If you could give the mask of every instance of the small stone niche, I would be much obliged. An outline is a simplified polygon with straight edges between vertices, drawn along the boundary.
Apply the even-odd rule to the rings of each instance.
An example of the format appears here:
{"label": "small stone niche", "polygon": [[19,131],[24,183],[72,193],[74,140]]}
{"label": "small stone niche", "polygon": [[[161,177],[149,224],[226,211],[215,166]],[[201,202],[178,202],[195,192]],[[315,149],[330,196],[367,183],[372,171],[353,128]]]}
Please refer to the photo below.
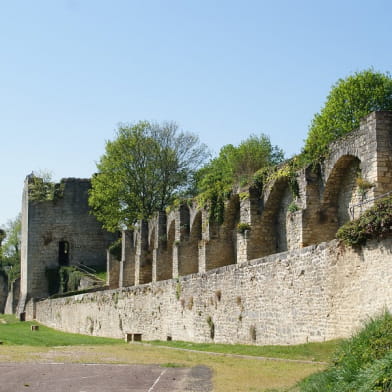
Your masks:
{"label": "small stone niche", "polygon": [[138,342],[142,341],[142,334],[133,334],[133,341],[137,341]]}
{"label": "small stone niche", "polygon": [[126,333],[125,336],[125,342],[138,342],[142,341],[142,334],[136,333]]}

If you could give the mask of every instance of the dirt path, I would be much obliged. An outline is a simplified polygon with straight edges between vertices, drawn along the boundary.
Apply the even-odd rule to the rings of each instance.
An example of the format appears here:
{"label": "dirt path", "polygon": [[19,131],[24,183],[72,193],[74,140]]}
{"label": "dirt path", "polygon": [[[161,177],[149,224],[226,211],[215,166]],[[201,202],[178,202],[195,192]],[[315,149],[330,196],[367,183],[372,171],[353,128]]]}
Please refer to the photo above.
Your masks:
{"label": "dirt path", "polygon": [[211,380],[212,373],[208,368],[201,366],[190,368],[179,368],[161,367],[157,365],[127,365],[56,363],[0,363],[0,392],[106,392],[110,391],[123,392],[183,392],[187,391],[200,392],[212,391]]}

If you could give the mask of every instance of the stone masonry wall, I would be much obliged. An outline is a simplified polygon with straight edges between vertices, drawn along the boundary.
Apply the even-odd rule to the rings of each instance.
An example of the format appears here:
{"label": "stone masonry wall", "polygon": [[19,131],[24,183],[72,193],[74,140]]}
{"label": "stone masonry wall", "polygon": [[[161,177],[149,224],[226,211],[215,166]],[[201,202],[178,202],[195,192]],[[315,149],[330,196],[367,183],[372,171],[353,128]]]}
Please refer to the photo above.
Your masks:
{"label": "stone masonry wall", "polygon": [[[372,242],[360,249],[343,248],[335,241],[266,257],[179,278],[132,287],[37,302],[35,308],[37,320],[47,325],[66,331],[102,336],[123,337],[125,333],[142,333],[144,340],[157,339],[166,340],[169,335],[173,339],[200,342],[210,342],[268,344],[291,344],[331,339],[348,336],[365,320],[386,308],[392,309],[392,239],[386,239],[381,242]],[[211,322],[214,326],[214,335],[211,339]]]}
{"label": "stone masonry wall", "polygon": [[[360,128],[331,144],[327,158],[320,164],[299,170],[296,174],[298,188],[295,192],[287,177],[281,176],[264,185],[263,189],[245,188],[232,195],[225,203],[221,223],[210,219],[210,210],[185,204],[167,214],[163,211],[147,222],[141,223],[132,235],[133,241],[124,237],[122,262],[120,268],[118,287],[125,287],[168,279],[239,263],[281,252],[290,251],[314,244],[332,240],[340,226],[359,215],[373,204],[375,198],[392,189],[392,144],[392,112],[374,112],[361,122]],[[366,189],[359,189],[359,180],[368,185]],[[244,226],[238,232],[237,227],[239,223]]]}
{"label": "stone masonry wall", "polygon": [[46,275],[47,268],[56,268],[61,264],[60,257],[60,243],[67,243],[69,247],[66,251],[68,260],[65,265],[71,265],[84,264],[90,266],[106,266],[106,247],[114,240],[114,236],[104,231],[93,215],[90,214],[87,199],[91,181],[84,179],[64,178],[64,196],[56,200],[40,201],[29,200],[28,193],[28,185],[29,177],[27,177],[24,192],[22,210],[21,287],[22,297],[43,297],[48,296],[48,283]]}
{"label": "stone masonry wall", "polygon": [[14,314],[16,311],[19,300],[20,288],[20,278],[12,282],[10,286],[10,290],[9,290],[5,307],[4,312],[6,314]]}

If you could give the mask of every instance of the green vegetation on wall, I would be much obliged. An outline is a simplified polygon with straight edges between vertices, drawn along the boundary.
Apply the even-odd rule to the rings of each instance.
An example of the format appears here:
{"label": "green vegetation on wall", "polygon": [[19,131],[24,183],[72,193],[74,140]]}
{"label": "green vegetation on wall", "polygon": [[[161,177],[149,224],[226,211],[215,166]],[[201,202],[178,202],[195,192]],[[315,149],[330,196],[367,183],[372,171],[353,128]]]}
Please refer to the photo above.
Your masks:
{"label": "green vegetation on wall", "polygon": [[369,114],[373,111],[388,110],[392,110],[392,79],[389,73],[384,73],[377,72],[372,69],[369,69],[353,74],[344,79],[339,79],[337,83],[333,86],[321,111],[314,116],[309,131],[305,144],[304,153],[308,162],[317,161],[327,153],[328,145],[335,140],[359,127],[361,119]]}
{"label": "green vegetation on wall", "polygon": [[64,183],[62,182],[58,184],[52,181],[52,174],[46,171],[39,171],[36,173],[33,172],[29,177],[29,182],[28,186],[29,196],[30,200],[37,201],[45,201],[50,200],[55,201],[63,197],[64,187]]}
{"label": "green vegetation on wall", "polygon": [[254,173],[261,168],[270,168],[283,161],[283,151],[275,145],[273,147],[268,136],[262,134],[258,136],[253,135],[243,141],[236,147],[230,144],[222,147],[218,156],[198,171],[196,177],[197,181],[198,203],[203,206],[209,206],[210,210],[210,219],[215,222],[222,223],[223,217],[224,203],[232,193],[233,188],[238,188],[252,183]]}
{"label": "green vegetation on wall", "polygon": [[360,245],[366,243],[366,240],[371,239],[380,238],[392,232],[392,196],[390,196],[376,201],[374,206],[365,211],[359,218],[351,221],[342,226],[337,232],[336,237],[348,245]]}
{"label": "green vegetation on wall", "polygon": [[79,287],[81,278],[83,277],[84,273],[75,267],[71,266],[63,266],[59,268],[46,268],[45,272],[48,284],[48,291],[50,296],[65,293],[77,291]]}

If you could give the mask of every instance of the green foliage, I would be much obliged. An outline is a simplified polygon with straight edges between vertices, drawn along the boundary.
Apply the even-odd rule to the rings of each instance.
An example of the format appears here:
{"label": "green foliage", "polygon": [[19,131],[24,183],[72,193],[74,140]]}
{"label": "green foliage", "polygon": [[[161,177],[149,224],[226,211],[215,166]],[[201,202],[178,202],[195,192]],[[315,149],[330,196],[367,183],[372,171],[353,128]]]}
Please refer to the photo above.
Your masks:
{"label": "green foliage", "polygon": [[59,268],[60,286],[60,293],[64,293],[72,291],[77,291],[79,287],[80,281],[84,274],[84,273],[80,271],[77,268],[70,266],[71,267],[63,266]]}
{"label": "green foliage", "polygon": [[98,173],[92,179],[92,188],[90,192],[89,202],[94,214],[107,230],[115,231],[122,227],[131,227],[137,219],[147,219],[156,211],[163,211],[173,200],[177,195],[186,194],[195,172],[207,157],[206,147],[200,143],[196,135],[177,131],[178,127],[173,123],[156,124],[144,121],[133,125],[120,125],[115,140],[106,142],[106,151],[97,165]]}
{"label": "green foliage", "polygon": [[309,131],[307,139],[305,144],[304,153],[308,161],[317,161],[327,153],[328,146],[331,142],[353,130],[359,127],[360,119],[364,117],[373,111],[382,110],[392,110],[392,77],[387,73],[385,74],[368,69],[361,72],[357,72],[345,79],[341,79],[333,86],[321,111],[314,116]]}
{"label": "green foliage", "polygon": [[261,168],[272,166],[283,161],[283,151],[276,146],[272,146],[268,136],[262,134],[258,136],[253,135],[241,142],[239,146],[235,147],[230,144],[222,147],[218,156],[198,171],[196,178],[198,194],[197,199],[199,203],[204,206],[209,205],[210,209],[210,219],[222,224],[223,218],[224,203],[228,198],[232,191],[233,187],[238,187],[250,182],[254,173]]}
{"label": "green foliage", "polygon": [[243,234],[247,231],[251,230],[251,226],[247,223],[238,223],[237,226],[237,232],[241,234]]}
{"label": "green foliage", "polygon": [[0,270],[2,270],[7,274],[9,285],[16,279],[20,277],[20,256],[21,234],[21,216],[20,214],[14,219],[8,221],[1,231],[1,235],[2,239],[0,249]]}
{"label": "green foliage", "polygon": [[369,239],[380,238],[390,233],[391,233],[392,221],[392,196],[390,196],[376,201],[374,206],[366,211],[357,219],[349,222],[342,226],[337,232],[336,237],[348,245],[357,245],[364,244]]}
{"label": "green foliage", "polygon": [[297,180],[297,171],[304,166],[304,163],[300,156],[296,156],[292,158],[279,165],[271,166],[263,168],[254,173],[252,181],[253,181],[253,185],[261,190],[265,184],[276,181],[284,179],[288,182],[292,195],[294,198],[299,196],[299,186]]}
{"label": "green foliage", "polygon": [[111,244],[108,249],[109,249],[110,254],[114,256],[118,260],[120,261],[122,256],[122,240],[123,239],[119,238]]}
{"label": "green foliage", "polygon": [[31,330],[31,325],[37,325],[37,322],[21,322],[17,320],[15,316],[9,315],[0,315],[0,331],[1,341],[6,345],[47,346],[45,347],[56,346],[83,345],[108,344],[124,344],[123,340],[117,339],[94,337],[67,333],[58,331],[39,324],[39,330],[32,333]]}
{"label": "green foliage", "polygon": [[386,312],[378,318],[370,320],[365,326],[364,329],[350,339],[342,342],[335,355],[335,359],[332,365],[325,371],[311,376],[301,383],[301,392],[316,392],[320,391],[341,392],[389,391],[392,386],[392,317],[390,313]]}
{"label": "green foliage", "polygon": [[359,192],[362,196],[364,196],[368,190],[375,186],[374,184],[364,179],[360,176],[356,178],[356,185],[358,186]]}
{"label": "green foliage", "polygon": [[63,197],[64,187],[64,183],[57,184],[52,181],[52,174],[47,171],[38,171],[37,173],[33,172],[29,177],[28,187],[29,195],[30,200],[37,201],[45,201],[50,200],[54,201],[59,199]]}
{"label": "green foliage", "polygon": [[293,203],[292,201],[288,207],[288,212],[293,213],[297,212],[300,209],[297,204],[293,201]]}

